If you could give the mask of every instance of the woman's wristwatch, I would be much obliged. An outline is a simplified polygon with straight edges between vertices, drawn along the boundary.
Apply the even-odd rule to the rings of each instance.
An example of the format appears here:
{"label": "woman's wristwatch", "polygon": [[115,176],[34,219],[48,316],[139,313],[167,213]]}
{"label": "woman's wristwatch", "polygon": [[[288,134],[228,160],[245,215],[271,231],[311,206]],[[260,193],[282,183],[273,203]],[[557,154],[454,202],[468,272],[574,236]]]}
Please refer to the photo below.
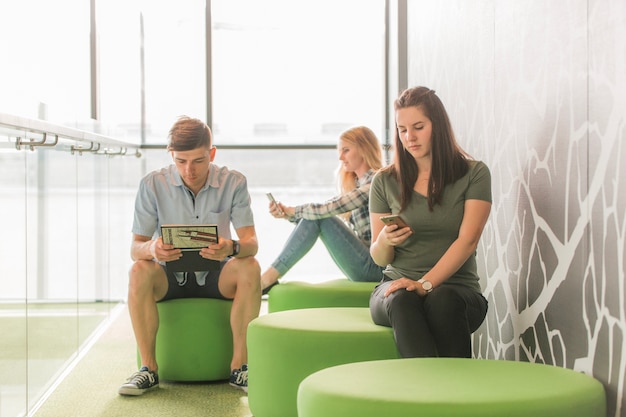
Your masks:
{"label": "woman's wristwatch", "polygon": [[422,278],[417,281],[417,282],[421,284],[422,288],[428,293],[432,292],[433,288],[433,286],[431,282],[423,278]]}

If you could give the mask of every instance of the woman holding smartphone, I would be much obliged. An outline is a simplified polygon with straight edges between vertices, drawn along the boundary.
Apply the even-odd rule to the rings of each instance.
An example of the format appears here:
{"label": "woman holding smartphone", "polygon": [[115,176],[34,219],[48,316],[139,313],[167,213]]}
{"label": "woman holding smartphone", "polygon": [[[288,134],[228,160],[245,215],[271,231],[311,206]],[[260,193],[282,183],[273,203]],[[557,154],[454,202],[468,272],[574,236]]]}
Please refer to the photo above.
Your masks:
{"label": "woman holding smartphone", "polygon": [[[487,309],[487,301],[482,295],[476,263],[476,249],[491,208],[491,179],[489,169],[484,163],[472,160],[457,144],[446,110],[434,91],[423,86],[404,90],[394,103],[396,126],[394,163],[378,172],[372,182],[370,197],[370,215],[372,231],[371,255],[378,265],[385,266],[383,282],[374,289],[370,301],[371,316],[376,324],[392,327],[399,352],[402,357],[472,357],[471,335],[483,322]],[[379,218],[398,213],[409,226],[387,225]]]}
{"label": "woman holding smartphone", "polygon": [[275,217],[289,220],[294,223],[295,227],[277,258],[261,275],[261,285],[265,295],[288,270],[292,268],[313,246],[319,237],[340,269],[351,281],[380,281],[382,274],[382,268],[374,263],[369,254],[371,238],[370,220],[368,208],[370,183],[375,172],[382,167],[382,156],[381,147],[377,137],[369,128],[362,126],[347,130],[340,135],[338,146],[340,165],[337,176],[340,194],[325,202],[319,203],[311,203],[295,206],[288,206],[282,203],[269,201],[270,213]]}

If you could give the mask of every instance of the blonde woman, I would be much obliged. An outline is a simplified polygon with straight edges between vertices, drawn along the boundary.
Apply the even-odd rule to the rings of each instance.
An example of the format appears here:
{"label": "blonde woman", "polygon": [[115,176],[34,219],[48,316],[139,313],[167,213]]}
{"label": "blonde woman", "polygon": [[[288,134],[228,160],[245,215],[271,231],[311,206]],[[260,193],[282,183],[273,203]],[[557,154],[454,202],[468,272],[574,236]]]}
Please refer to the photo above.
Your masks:
{"label": "blonde woman", "polygon": [[375,134],[367,127],[361,126],[347,130],[340,135],[338,146],[340,165],[337,176],[341,194],[323,203],[311,203],[295,206],[288,206],[280,202],[270,204],[270,212],[274,217],[286,219],[295,223],[295,227],[277,258],[261,276],[261,285],[265,294],[311,249],[319,237],[337,266],[351,281],[380,281],[382,277],[382,268],[374,263],[369,253],[371,238],[370,221],[368,205],[370,184],[374,175],[382,166],[382,156],[380,144]]}

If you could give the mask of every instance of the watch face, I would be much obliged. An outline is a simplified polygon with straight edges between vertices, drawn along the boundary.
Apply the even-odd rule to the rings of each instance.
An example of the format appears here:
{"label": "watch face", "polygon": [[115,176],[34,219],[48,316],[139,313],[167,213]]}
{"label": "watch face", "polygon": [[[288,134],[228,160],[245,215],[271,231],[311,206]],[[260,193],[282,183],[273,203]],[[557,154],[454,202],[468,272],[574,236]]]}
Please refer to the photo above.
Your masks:
{"label": "watch face", "polygon": [[431,289],[432,289],[432,283],[426,280],[422,280],[424,281],[421,281],[422,288],[427,291]]}

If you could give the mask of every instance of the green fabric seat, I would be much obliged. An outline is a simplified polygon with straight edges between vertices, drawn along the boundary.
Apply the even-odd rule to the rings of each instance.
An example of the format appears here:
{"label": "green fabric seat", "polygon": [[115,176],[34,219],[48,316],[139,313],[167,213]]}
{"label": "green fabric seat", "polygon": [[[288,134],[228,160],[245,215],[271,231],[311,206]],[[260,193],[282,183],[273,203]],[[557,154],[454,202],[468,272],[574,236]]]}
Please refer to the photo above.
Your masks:
{"label": "green fabric seat", "polygon": [[290,310],[272,313],[257,318],[250,323],[247,335],[249,372],[248,377],[248,401],[251,412],[256,417],[297,417],[296,400],[298,385],[307,376],[316,371],[332,366],[347,363],[370,360],[399,358],[391,328],[376,325],[372,322],[368,307],[336,307],[334,308],[315,308]]}
{"label": "green fabric seat", "polygon": [[184,381],[211,381],[227,379],[230,375],[230,364],[233,353],[232,331],[230,325],[230,313],[232,301],[215,299],[199,298],[189,298],[164,301],[157,304],[159,315],[159,328],[156,340],[156,356],[159,367],[159,378],[163,380]]}
{"label": "green fabric seat", "polygon": [[378,282],[355,282],[344,278],[327,281],[320,283],[311,283],[295,281],[281,283],[270,290],[268,301],[268,313],[295,309],[329,307],[368,307],[371,293]]}
{"label": "green fabric seat", "polygon": [[587,375],[568,369],[547,365],[524,362],[450,358],[421,358],[372,361],[340,365],[315,372],[304,379],[299,387],[297,398],[298,417],[378,417],[383,416],[406,417],[531,417],[605,417],[606,409],[604,387],[599,381]]}

